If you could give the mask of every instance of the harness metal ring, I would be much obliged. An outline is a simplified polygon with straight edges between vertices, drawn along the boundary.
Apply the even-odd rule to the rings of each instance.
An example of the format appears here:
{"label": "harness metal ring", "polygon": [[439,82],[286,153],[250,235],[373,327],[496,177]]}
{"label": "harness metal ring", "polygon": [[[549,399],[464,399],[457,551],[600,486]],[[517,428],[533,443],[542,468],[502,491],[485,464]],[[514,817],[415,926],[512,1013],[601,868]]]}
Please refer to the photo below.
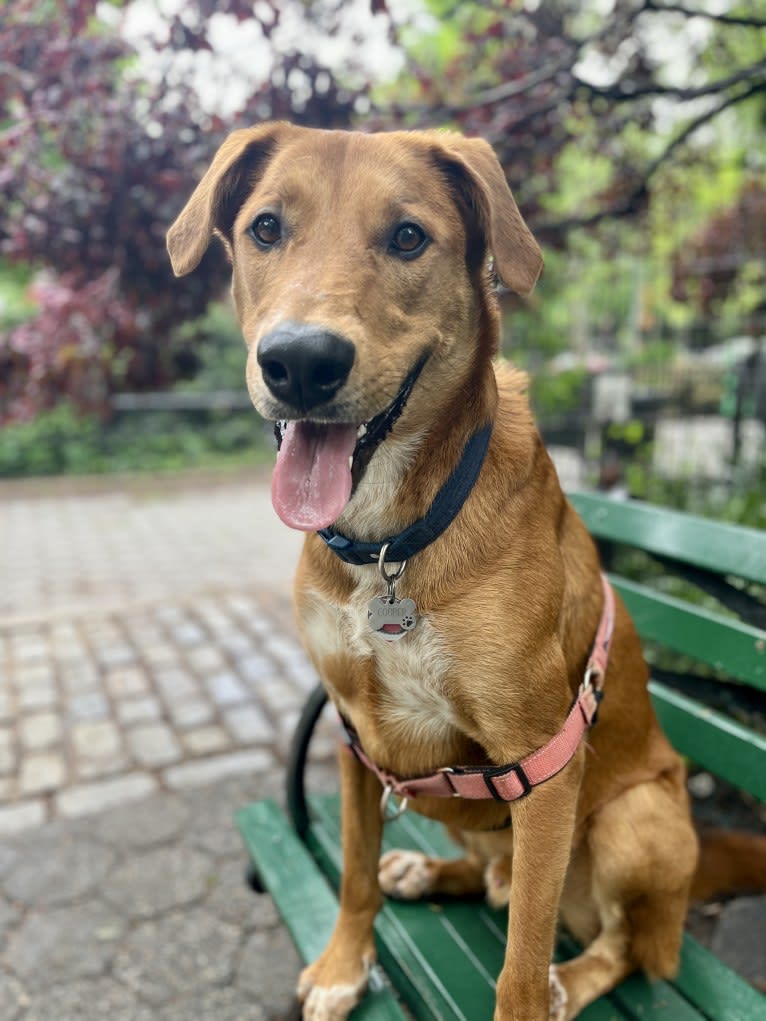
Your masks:
{"label": "harness metal ring", "polygon": [[391,796],[398,797],[395,793],[391,785],[387,784],[383,789],[380,802],[380,809],[381,817],[384,823],[398,819],[407,810],[408,804],[408,797],[400,797],[398,805],[395,805],[393,812],[389,813],[388,806]]}
{"label": "harness metal ring", "polygon": [[381,549],[378,560],[378,568],[382,578],[388,585],[400,579],[403,574],[407,564],[407,560],[401,561],[395,573],[386,571],[385,558],[391,543],[385,543]]}
{"label": "harness metal ring", "polygon": [[581,692],[590,689],[595,691],[599,691],[601,686],[600,682],[603,680],[603,672],[601,668],[595,664],[591,664],[587,668],[582,682],[580,688]]}

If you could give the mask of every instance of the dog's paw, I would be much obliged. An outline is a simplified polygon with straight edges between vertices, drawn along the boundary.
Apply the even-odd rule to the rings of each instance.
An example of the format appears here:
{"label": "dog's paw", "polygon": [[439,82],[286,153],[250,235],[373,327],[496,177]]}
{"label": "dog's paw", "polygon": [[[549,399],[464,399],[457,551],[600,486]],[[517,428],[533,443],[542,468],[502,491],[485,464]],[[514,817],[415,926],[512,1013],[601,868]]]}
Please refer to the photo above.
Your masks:
{"label": "dog's paw", "polygon": [[551,965],[549,969],[549,1017],[550,1021],[567,1021],[568,1016],[567,1012],[568,998],[566,990],[558,974],[558,971],[555,965]]}
{"label": "dog's paw", "polygon": [[508,856],[503,855],[493,858],[485,868],[484,879],[487,900],[492,907],[499,909],[507,906],[510,898],[511,862]]}
{"label": "dog's paw", "polygon": [[359,986],[348,985],[327,987],[315,986],[309,990],[303,1002],[302,1021],[344,1021],[361,999],[365,988],[365,982]]}
{"label": "dog's paw", "polygon": [[297,989],[298,999],[303,1003],[302,1012],[303,1021],[344,1021],[363,997],[368,981],[370,963],[365,961],[365,970],[361,977],[355,982],[324,985],[317,971],[316,963],[304,969],[300,976]]}
{"label": "dog's paw", "polygon": [[400,850],[386,852],[380,859],[378,875],[379,885],[384,893],[396,899],[409,900],[418,899],[430,893],[434,889],[435,865],[429,857],[419,852]]}

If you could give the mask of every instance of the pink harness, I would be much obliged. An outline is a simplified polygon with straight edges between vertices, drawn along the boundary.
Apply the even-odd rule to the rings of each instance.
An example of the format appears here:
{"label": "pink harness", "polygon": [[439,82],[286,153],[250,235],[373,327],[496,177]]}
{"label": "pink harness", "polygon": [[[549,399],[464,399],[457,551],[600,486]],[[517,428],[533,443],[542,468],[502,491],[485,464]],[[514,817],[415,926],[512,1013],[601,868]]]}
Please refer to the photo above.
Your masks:
{"label": "pink harness", "polygon": [[[406,810],[408,799],[420,796],[435,797],[457,797],[474,800],[491,798],[503,802],[514,801],[528,794],[534,786],[541,784],[561,771],[574,755],[584,734],[595,722],[602,695],[614,625],[615,611],[614,594],[608,580],[602,575],[604,607],[581,685],[562,729],[547,743],[518,762],[502,766],[464,767],[444,767],[429,775],[403,779],[377,766],[365,753],[355,731],[348,721],[342,720],[348,740],[348,748],[360,762],[377,775],[383,787],[381,808],[384,818],[395,818]],[[393,815],[385,814],[389,799],[392,795],[402,799]]]}

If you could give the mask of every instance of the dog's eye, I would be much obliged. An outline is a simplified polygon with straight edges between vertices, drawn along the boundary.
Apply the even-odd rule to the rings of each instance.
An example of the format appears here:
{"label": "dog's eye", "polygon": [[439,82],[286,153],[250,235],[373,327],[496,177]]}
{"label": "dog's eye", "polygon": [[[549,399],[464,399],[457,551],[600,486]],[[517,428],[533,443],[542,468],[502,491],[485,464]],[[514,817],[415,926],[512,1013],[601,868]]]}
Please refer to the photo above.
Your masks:
{"label": "dog's eye", "polygon": [[404,223],[398,227],[393,236],[390,245],[390,250],[395,254],[405,257],[415,257],[423,251],[428,243],[429,239],[421,227],[413,223]]}
{"label": "dog's eye", "polygon": [[270,247],[277,243],[282,237],[281,226],[279,219],[272,214],[265,213],[256,217],[250,228],[250,232],[257,244],[261,247]]}

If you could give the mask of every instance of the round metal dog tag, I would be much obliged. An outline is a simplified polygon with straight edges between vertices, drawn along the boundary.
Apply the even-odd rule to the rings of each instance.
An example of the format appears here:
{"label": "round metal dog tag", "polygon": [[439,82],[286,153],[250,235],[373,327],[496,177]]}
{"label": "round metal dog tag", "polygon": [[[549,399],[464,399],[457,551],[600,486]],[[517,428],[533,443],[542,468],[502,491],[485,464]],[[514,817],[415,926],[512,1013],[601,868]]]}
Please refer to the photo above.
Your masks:
{"label": "round metal dog tag", "polygon": [[386,595],[373,598],[368,604],[368,623],[371,629],[387,641],[397,641],[414,628],[417,623],[417,614],[415,601],[411,599],[399,599],[392,596]]}

